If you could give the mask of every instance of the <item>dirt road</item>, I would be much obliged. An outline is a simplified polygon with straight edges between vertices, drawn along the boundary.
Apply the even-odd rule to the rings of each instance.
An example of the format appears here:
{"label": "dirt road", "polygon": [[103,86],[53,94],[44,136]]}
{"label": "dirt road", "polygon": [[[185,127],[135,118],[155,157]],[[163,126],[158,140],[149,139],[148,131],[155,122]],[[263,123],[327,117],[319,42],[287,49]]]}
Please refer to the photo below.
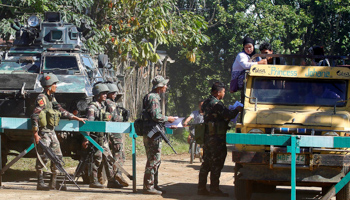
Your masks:
{"label": "dirt road", "polygon": [[[142,195],[142,185],[144,168],[146,160],[144,156],[137,157],[137,193],[133,193],[131,185],[124,189],[94,189],[88,188],[88,185],[84,185],[79,182],[82,190],[78,190],[74,185],[68,184],[68,191],[36,191],[36,180],[34,171],[27,171],[9,170],[4,174],[1,192],[1,199],[71,199],[69,200],[82,199],[94,200],[101,199],[111,199],[144,200],[171,199],[186,200],[190,199],[196,200],[223,199],[234,199],[233,171],[234,163],[231,161],[232,155],[230,151],[227,157],[225,166],[222,172],[220,183],[222,191],[229,193],[230,197],[226,198],[210,197],[197,196],[197,191],[198,171],[201,165],[198,158],[193,164],[189,164],[189,154],[163,156],[159,172],[159,180],[160,184],[167,192],[161,196],[147,195]],[[290,188],[286,187],[278,187],[276,192],[268,194],[257,193],[253,194],[251,200],[285,200],[290,199]],[[304,187],[297,190],[297,199],[320,199],[321,188],[310,188]],[[129,159],[124,167],[131,173],[131,161]],[[70,173],[74,173],[74,168],[67,169]],[[133,183],[130,180],[130,185]]]}

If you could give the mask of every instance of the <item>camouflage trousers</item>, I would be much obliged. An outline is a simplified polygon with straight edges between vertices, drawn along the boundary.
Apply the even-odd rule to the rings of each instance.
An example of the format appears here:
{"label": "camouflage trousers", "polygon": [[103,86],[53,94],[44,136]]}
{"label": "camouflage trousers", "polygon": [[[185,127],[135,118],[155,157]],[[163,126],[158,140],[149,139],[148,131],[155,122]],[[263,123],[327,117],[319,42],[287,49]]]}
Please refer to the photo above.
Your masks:
{"label": "camouflage trousers", "polygon": [[[44,145],[50,148],[58,157],[62,158],[62,153],[60,148],[60,144],[57,138],[57,136],[54,130],[48,130],[42,131],[43,130],[39,131],[39,136],[41,137],[40,141],[42,141]],[[44,164],[46,165],[49,159],[45,154],[43,151],[43,149],[37,145],[37,147],[38,153]],[[37,158],[35,167],[36,169],[37,175],[43,174],[43,169],[44,167],[39,160],[39,158]],[[53,174],[57,174],[59,172],[58,171],[55,164],[51,162],[50,169],[51,167],[51,171]]]}
{"label": "camouflage trousers", "polygon": [[203,155],[203,159],[204,161],[201,166],[199,174],[199,180],[198,189],[202,189],[206,188],[207,178],[209,172],[211,172],[210,175],[210,190],[215,190],[219,188],[219,180],[221,173],[221,171],[224,165],[227,153],[226,140],[226,135],[216,135],[208,136],[210,135],[205,135],[205,139],[203,149],[204,154]]}
{"label": "camouflage trousers", "polygon": [[[93,158],[92,168],[92,172],[90,176],[90,183],[94,183],[98,182],[98,178],[99,168],[103,166],[100,165],[103,164],[106,171],[107,179],[109,180],[113,178],[114,178],[114,172],[113,168],[112,163],[108,162],[107,158],[106,157],[101,151],[97,150],[94,155]],[[101,146],[106,153],[112,155],[108,145],[108,137],[104,136],[103,139],[103,145]]]}
{"label": "camouflage trousers", "polygon": [[[110,148],[112,152],[112,154],[115,160],[117,160],[118,164],[121,164],[119,165],[123,166],[125,161],[125,156],[123,144],[123,135],[120,133],[111,133],[109,134],[110,140]],[[117,172],[120,176],[122,172],[117,168],[115,168],[113,169],[118,171]]]}
{"label": "camouflage trousers", "polygon": [[161,139],[154,140],[144,135],[143,140],[146,152],[147,157],[147,161],[145,169],[144,179],[143,188],[144,189],[148,190],[153,188],[158,185],[158,170],[161,163],[161,152],[162,144]]}

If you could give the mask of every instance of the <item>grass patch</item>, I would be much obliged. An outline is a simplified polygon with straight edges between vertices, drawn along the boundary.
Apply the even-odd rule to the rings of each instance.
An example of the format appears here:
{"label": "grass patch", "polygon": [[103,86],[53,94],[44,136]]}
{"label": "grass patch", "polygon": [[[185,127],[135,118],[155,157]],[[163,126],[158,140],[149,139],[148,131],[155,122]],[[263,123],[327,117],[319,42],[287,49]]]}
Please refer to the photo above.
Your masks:
{"label": "grass patch", "polygon": [[[17,161],[14,165],[11,166],[11,169],[25,171],[35,171],[36,158],[21,158],[21,159]],[[65,157],[63,158],[64,164],[65,162],[64,168],[76,167],[78,164],[80,162],[69,157]],[[8,158],[8,163],[16,157],[12,155],[9,155]],[[50,171],[50,161],[49,161],[46,166],[49,171]]]}

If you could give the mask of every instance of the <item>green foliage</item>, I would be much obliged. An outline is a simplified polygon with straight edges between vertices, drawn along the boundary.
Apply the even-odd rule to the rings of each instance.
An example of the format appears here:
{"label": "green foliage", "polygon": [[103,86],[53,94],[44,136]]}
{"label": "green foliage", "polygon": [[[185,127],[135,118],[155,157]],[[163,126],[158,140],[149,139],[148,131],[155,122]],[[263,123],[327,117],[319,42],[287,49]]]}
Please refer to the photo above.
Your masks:
{"label": "green foliage", "polygon": [[[197,49],[198,55],[195,63],[188,62],[182,55],[183,49],[176,46],[167,51],[171,56],[175,55],[176,63],[169,66],[168,71],[171,87],[167,100],[175,102],[168,105],[168,114],[183,116],[188,116],[196,107],[197,99],[208,96],[210,92],[210,86],[217,79],[227,84],[228,89],[230,78],[230,69],[236,56],[242,49],[242,41],[245,36],[249,36],[255,39],[257,46],[264,41],[271,42],[275,53],[302,54],[311,46],[316,45],[324,46],[326,54],[339,55],[344,55],[348,54],[350,46],[349,42],[350,2],[338,0],[334,1],[313,1],[309,0],[303,1],[294,0],[290,1],[276,0],[241,0],[237,1],[229,0],[211,0],[192,5],[185,3],[189,1],[178,1],[178,5],[183,5],[184,9],[194,9],[208,21],[208,30],[204,33],[211,38],[210,42]],[[226,91],[224,102],[228,105],[241,98],[239,93],[231,94]]]}
{"label": "green foliage", "polygon": [[106,17],[102,30],[104,33],[101,39],[107,47],[110,56],[121,61],[126,61],[129,57],[126,55],[130,55],[140,66],[144,66],[148,65],[148,61],[155,63],[158,61],[159,57],[156,51],[158,45],[185,45],[187,50],[186,54],[194,54],[196,47],[208,41],[208,37],[202,34],[202,30],[208,28],[203,17],[194,14],[190,12],[185,12],[178,11],[173,1],[169,0],[160,2],[155,0],[147,0],[143,1],[135,0],[125,1],[107,2],[108,6],[104,10]]}

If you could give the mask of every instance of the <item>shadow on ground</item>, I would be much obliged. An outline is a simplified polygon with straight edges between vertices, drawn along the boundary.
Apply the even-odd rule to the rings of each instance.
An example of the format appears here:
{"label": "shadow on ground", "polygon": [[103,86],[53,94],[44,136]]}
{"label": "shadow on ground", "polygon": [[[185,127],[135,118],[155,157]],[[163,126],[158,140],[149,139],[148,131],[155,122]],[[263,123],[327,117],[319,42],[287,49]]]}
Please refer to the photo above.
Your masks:
{"label": "shadow on ground", "polygon": [[30,181],[31,178],[36,178],[36,172],[34,171],[26,171],[18,170],[8,169],[2,176],[2,182],[13,182],[26,181]]}
{"label": "shadow on ground", "polygon": [[[233,195],[234,187],[232,186],[220,186],[221,190],[230,194],[230,197],[221,197],[203,196],[197,195],[197,184],[187,183],[176,183],[178,184],[166,185],[162,185],[163,189],[167,192],[161,196],[164,198],[170,199],[185,200],[189,200],[217,199],[233,199]],[[180,193],[177,191],[181,191]]]}

